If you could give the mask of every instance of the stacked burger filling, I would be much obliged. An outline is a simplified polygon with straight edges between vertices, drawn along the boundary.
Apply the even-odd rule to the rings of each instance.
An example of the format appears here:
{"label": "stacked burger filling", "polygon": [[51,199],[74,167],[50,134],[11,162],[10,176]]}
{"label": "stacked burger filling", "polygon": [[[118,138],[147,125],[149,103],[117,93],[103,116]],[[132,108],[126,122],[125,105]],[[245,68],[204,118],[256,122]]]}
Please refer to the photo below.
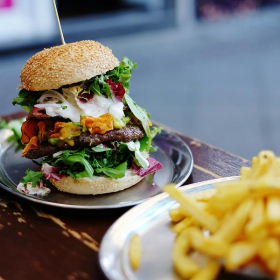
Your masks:
{"label": "stacked burger filling", "polygon": [[35,185],[45,179],[53,178],[57,180],[65,175],[75,178],[90,178],[94,176],[104,176],[116,179],[124,177],[128,168],[133,170],[137,175],[144,176],[162,168],[161,164],[149,156],[149,152],[156,150],[151,144],[154,137],[161,129],[157,127],[153,127],[148,113],[134,102],[129,95],[129,84],[132,70],[137,66],[125,57],[116,68],[105,73],[84,81],[45,91],[29,91],[23,88],[17,97],[13,100],[13,104],[20,104],[29,114],[22,126],[22,142],[25,146],[22,156],[31,159],[42,158],[42,169],[38,172],[28,170],[26,177],[22,182],[26,183],[32,175],[36,175],[37,180],[31,182]]}

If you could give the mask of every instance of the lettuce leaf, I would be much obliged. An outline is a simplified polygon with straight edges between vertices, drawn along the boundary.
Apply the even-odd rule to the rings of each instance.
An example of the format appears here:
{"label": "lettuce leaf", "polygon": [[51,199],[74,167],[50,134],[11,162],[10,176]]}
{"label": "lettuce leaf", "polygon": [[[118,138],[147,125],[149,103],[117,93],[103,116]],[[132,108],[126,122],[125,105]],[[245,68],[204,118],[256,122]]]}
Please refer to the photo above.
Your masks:
{"label": "lettuce leaf", "polygon": [[101,147],[85,148],[77,152],[65,151],[57,157],[53,158],[48,158],[43,161],[43,163],[47,163],[53,166],[59,167],[61,168],[60,175],[66,174],[74,178],[88,177],[92,177],[93,174],[98,175],[105,175],[111,178],[119,178],[123,177],[127,168],[128,164],[132,162],[134,158],[134,153],[130,152],[126,145],[120,144],[116,150],[108,147],[104,148]]}
{"label": "lettuce leaf", "polygon": [[38,171],[26,170],[26,176],[24,176],[20,182],[24,184],[26,187],[27,183],[31,182],[33,187],[36,187],[36,185],[40,180],[41,182],[41,180],[43,176],[43,172]]}
{"label": "lettuce leaf", "polygon": [[36,92],[28,91],[24,89],[22,89],[19,93],[19,95],[13,99],[12,104],[15,105],[17,104],[21,106],[26,112],[31,113],[31,112],[33,108],[40,96],[40,94],[43,92]]}
{"label": "lettuce leaf", "polygon": [[112,80],[115,83],[121,82],[124,88],[126,93],[129,93],[129,84],[131,76],[132,71],[135,67],[136,69],[138,65],[132,62],[126,57],[124,57],[122,61],[121,60],[120,65],[104,74],[99,75],[91,79],[85,83],[89,90],[93,91],[95,94],[100,95],[102,94],[112,99],[113,97],[109,84],[104,81],[108,80]]}
{"label": "lettuce leaf", "polygon": [[96,172],[99,173],[103,173],[109,177],[112,178],[116,179],[121,178],[125,176],[125,173],[127,169],[127,162],[125,162],[114,168],[110,168],[106,167],[96,169]]}

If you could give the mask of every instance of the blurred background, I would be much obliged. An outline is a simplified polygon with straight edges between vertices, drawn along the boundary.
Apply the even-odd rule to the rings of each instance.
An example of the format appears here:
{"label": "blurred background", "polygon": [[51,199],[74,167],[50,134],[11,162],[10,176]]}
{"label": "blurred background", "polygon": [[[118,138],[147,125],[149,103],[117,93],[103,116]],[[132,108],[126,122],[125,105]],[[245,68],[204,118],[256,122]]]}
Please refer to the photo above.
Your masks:
{"label": "blurred background", "polygon": [[[131,96],[152,115],[152,119],[190,136],[194,137],[249,159],[262,149],[271,149],[280,154],[280,5],[280,0],[118,0],[94,1],[56,0],[66,42],[88,39],[97,40],[109,47],[120,60],[125,55],[139,64],[131,81]],[[60,40],[51,0],[0,0],[0,115],[20,111],[20,107],[13,107],[11,101],[18,93],[17,87],[20,83],[19,74],[27,59],[42,48],[60,44]]]}

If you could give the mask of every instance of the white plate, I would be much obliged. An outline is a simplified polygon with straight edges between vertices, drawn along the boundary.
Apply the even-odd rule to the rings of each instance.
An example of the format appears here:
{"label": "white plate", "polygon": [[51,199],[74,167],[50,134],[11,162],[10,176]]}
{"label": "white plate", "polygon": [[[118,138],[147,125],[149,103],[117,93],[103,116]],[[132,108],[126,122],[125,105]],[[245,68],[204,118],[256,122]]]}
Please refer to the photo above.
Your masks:
{"label": "white plate", "polygon": [[[137,206],[130,210],[115,222],[107,232],[102,241],[99,256],[100,265],[107,278],[111,280],[136,279],[142,280],[151,279],[158,279],[162,280],[169,279],[180,279],[174,274],[171,257],[172,248],[174,243],[175,235],[170,229],[170,219],[168,211],[179,204],[171,199],[167,194],[163,193]],[[128,257],[128,247],[130,239],[136,233],[140,235],[142,246],[142,257],[140,266],[138,272],[132,271]],[[199,192],[209,189],[213,189],[216,184],[223,182],[236,181],[238,177],[230,177],[207,181],[181,187],[180,190],[187,194]],[[261,277],[265,276],[255,269],[250,269],[242,272],[248,276]],[[230,275],[230,279],[244,279],[239,273],[237,276]],[[218,279],[229,279],[225,274]]]}

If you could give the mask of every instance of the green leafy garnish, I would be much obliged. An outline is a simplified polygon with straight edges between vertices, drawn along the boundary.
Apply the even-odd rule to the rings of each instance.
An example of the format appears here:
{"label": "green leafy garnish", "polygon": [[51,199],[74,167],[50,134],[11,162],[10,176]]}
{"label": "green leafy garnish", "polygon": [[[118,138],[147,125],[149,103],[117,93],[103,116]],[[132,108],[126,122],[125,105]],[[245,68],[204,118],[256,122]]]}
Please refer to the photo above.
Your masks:
{"label": "green leafy garnish", "polygon": [[118,144],[118,148],[114,149],[107,147],[106,148],[99,146],[94,147],[90,148],[84,148],[79,151],[74,153],[70,151],[65,151],[60,155],[54,158],[48,158],[43,161],[53,166],[60,167],[61,169],[60,174],[66,174],[74,178],[88,177],[92,177],[92,175],[105,175],[111,178],[119,178],[123,177],[126,170],[128,163],[134,162],[134,153],[129,150],[125,144]]}
{"label": "green leafy garnish", "polygon": [[142,124],[144,130],[148,138],[147,149],[148,152],[150,149],[152,138],[152,137],[149,125],[150,119],[149,121],[149,116],[146,111],[135,103],[129,95],[125,94],[125,100],[130,109],[136,118],[140,120]]}
{"label": "green leafy garnish", "polygon": [[110,71],[106,73],[107,78],[111,80],[116,83],[121,82],[124,88],[125,88],[125,91],[128,95],[129,91],[129,83],[131,76],[132,70],[138,67],[136,63],[134,63],[126,57],[124,57],[119,66]]}
{"label": "green leafy garnish", "polygon": [[102,143],[101,145],[96,146],[91,148],[94,152],[103,152],[112,150],[112,149],[107,147],[103,147]]}
{"label": "green leafy garnish", "polygon": [[96,171],[98,173],[103,173],[109,177],[112,178],[116,179],[121,178],[125,176],[125,174],[127,167],[127,162],[125,162],[114,168],[102,167],[104,168],[97,168]]}
{"label": "green leafy garnish", "polygon": [[29,113],[31,112],[39,97],[42,92],[36,92],[28,91],[24,89],[22,89],[17,97],[13,99],[12,104],[15,105],[17,104],[21,106],[25,111]]}
{"label": "green leafy garnish", "polygon": [[95,94],[100,95],[104,95],[110,98],[111,99],[113,99],[112,93],[109,84],[104,81],[109,80],[107,79],[111,80],[115,83],[121,82],[124,88],[126,93],[129,93],[129,82],[131,77],[131,73],[133,69],[137,67],[137,64],[133,63],[127,58],[125,57],[120,63],[120,65],[104,74],[96,76],[85,83],[85,85],[88,84],[88,89],[94,92]]}
{"label": "green leafy garnish", "polygon": [[28,185],[26,184],[30,182],[32,183],[32,187],[36,187],[36,184],[41,181],[41,180],[43,176],[43,172],[38,171],[26,170],[26,176],[24,176],[20,182],[24,184],[26,186]]}
{"label": "green leafy garnish", "polygon": [[65,151],[62,155],[57,158],[55,158],[55,165],[62,163],[70,168],[66,170],[66,171],[69,175],[75,178],[81,178],[86,177],[91,178],[93,175],[94,171],[89,161],[87,160],[88,156],[83,152],[72,153],[72,155],[69,151]]}
{"label": "green leafy garnish", "polygon": [[19,120],[13,120],[8,122],[8,123],[4,120],[1,121],[0,126],[1,129],[8,129],[12,131],[13,133],[14,134],[9,137],[8,137],[7,141],[11,142],[14,141],[20,143],[21,143],[21,128],[23,121],[22,119],[17,119]]}

